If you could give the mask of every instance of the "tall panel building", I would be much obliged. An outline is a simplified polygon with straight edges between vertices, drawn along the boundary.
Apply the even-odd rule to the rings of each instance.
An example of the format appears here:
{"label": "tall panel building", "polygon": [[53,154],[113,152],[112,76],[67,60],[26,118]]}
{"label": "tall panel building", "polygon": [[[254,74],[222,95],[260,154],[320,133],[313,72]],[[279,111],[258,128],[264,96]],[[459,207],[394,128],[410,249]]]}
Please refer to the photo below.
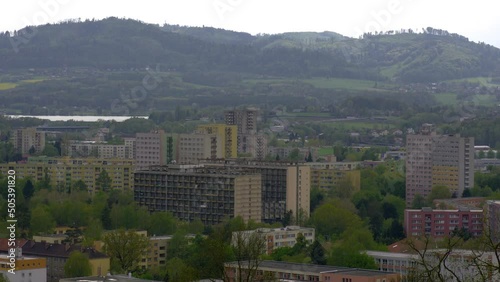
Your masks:
{"label": "tall panel building", "polygon": [[437,135],[429,129],[427,124],[419,135],[408,135],[406,146],[407,150],[406,169],[406,198],[407,206],[410,206],[417,193],[426,198],[430,193],[433,187],[442,185],[448,187],[455,197],[461,197],[464,189],[472,188],[474,184],[474,138],[461,137],[460,135]]}
{"label": "tall panel building", "polygon": [[33,147],[35,153],[39,153],[43,151],[45,147],[45,132],[39,131],[35,128],[24,128],[22,129],[18,129],[14,130],[11,139],[12,144],[13,142],[14,149],[18,150],[22,154],[28,154]]}
{"label": "tall panel building", "polygon": [[140,170],[143,169],[147,169],[149,166],[162,165],[166,164],[166,133],[162,130],[159,130],[148,133],[137,133],[135,140],[135,146],[133,154],[135,154],[136,165],[136,169]]}
{"label": "tall panel building", "polygon": [[237,143],[238,133],[238,128],[236,125],[214,124],[209,125],[201,125],[197,128],[198,133],[211,134],[215,134],[219,138],[221,142],[222,150],[223,155],[222,158],[236,158],[238,151]]}
{"label": "tall panel building", "polygon": [[267,152],[267,139],[265,135],[257,134],[257,122],[259,114],[259,110],[255,108],[246,108],[248,109],[231,110],[225,112],[225,123],[228,125],[236,125],[238,130],[237,137],[237,152],[241,154],[250,154],[253,158],[260,159],[264,159]]}

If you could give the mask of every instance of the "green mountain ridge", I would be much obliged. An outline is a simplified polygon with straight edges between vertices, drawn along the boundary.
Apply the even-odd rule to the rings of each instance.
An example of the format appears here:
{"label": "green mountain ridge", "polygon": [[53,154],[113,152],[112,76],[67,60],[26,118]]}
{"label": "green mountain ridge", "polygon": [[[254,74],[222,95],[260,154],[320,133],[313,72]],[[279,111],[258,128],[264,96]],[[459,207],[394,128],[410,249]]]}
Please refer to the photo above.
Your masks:
{"label": "green mountain ridge", "polygon": [[186,27],[167,25],[162,27],[137,21],[109,18],[101,21],[70,22],[36,27],[36,35],[19,45],[18,53],[12,47],[11,41],[19,42],[29,29],[18,31],[13,35],[4,33],[0,34],[0,63],[3,70],[30,68],[85,67],[120,69],[141,68],[157,64],[163,64],[181,72],[216,71],[248,74],[303,78],[314,77],[333,77],[410,82],[427,82],[483,76],[497,77],[500,72],[500,50],[489,45],[470,42],[464,37],[434,32],[425,34],[409,33],[374,35],[366,35],[361,39],[349,38],[333,32],[294,32],[272,35],[255,35],[206,27]]}

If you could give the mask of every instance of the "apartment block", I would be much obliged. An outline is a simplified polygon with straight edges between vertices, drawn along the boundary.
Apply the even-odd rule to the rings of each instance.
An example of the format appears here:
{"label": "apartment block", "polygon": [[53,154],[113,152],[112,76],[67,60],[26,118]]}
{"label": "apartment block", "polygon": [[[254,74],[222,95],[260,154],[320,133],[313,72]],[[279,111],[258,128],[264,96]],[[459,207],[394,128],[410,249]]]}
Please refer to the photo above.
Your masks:
{"label": "apartment block", "polygon": [[435,238],[442,238],[450,235],[455,231],[464,230],[468,231],[473,236],[478,236],[482,234],[483,230],[483,209],[468,209],[446,210],[437,210],[429,208],[423,208],[421,209],[406,209],[404,216],[404,227],[407,237],[429,236]]}
{"label": "apartment block", "polygon": [[45,132],[39,131],[35,128],[23,128],[21,129],[17,129],[13,130],[11,140],[12,144],[13,142],[14,149],[18,150],[22,154],[28,154],[33,147],[35,153],[39,153],[43,151],[45,147]]}
{"label": "apartment block", "polygon": [[[424,257],[428,267],[430,268],[439,266],[438,259],[443,258],[443,255],[446,254],[446,263],[442,263],[440,271],[446,281],[478,281],[475,279],[484,275],[485,280],[479,279],[481,281],[500,281],[500,274],[495,271],[491,271],[491,267],[485,266],[488,264],[495,267],[498,263],[493,252],[482,252],[458,249],[454,249],[450,252],[446,249],[429,249],[425,252]],[[366,254],[374,258],[379,270],[385,272],[396,272],[406,280],[408,275],[411,277],[416,273],[423,271],[421,263],[422,259],[417,253],[397,253],[377,251],[367,251]],[[473,260],[481,261],[483,266],[477,266],[472,264]],[[416,279],[416,277],[411,278]]]}
{"label": "apartment block", "polygon": [[240,154],[250,154],[253,158],[260,159],[264,159],[267,154],[267,139],[265,135],[257,134],[257,121],[259,117],[259,110],[255,108],[249,108],[245,109],[238,109],[227,111],[225,113],[225,121],[226,125],[233,125],[237,126],[237,152]]}
{"label": "apartment block", "polygon": [[461,197],[464,189],[472,188],[474,184],[474,138],[459,137],[461,135],[437,135],[430,129],[430,125],[426,125],[421,134],[415,135],[408,135],[406,146],[407,151],[406,162],[406,196],[407,206],[410,206],[413,200],[417,194],[427,197],[434,186],[443,185],[449,188],[455,197]]}
{"label": "apartment block", "polygon": [[240,232],[233,232],[232,239],[233,245],[236,240],[237,236],[243,236],[247,238],[253,234],[258,234],[265,238],[266,242],[267,242],[263,253],[270,254],[272,253],[274,249],[282,247],[293,247],[297,241],[297,237],[301,234],[304,236],[307,243],[312,244],[315,238],[315,229],[311,228],[296,226],[288,226],[281,228],[260,228],[253,230],[244,231]]}
{"label": "apartment block", "polygon": [[216,124],[212,124],[210,125],[200,125],[197,129],[198,133],[210,134],[214,134],[220,139],[222,151],[222,158],[237,158],[238,148],[237,142],[238,134],[238,128],[236,125]]}
{"label": "apartment block", "polygon": [[99,144],[94,141],[85,141],[71,140],[65,144],[63,153],[65,156],[76,157],[74,158],[83,157],[98,157],[98,151],[97,147],[98,145]]}
{"label": "apartment block", "polygon": [[416,269],[417,265],[417,262],[419,258],[417,254],[413,253],[398,253],[378,251],[366,251],[366,254],[374,259],[378,267],[378,270],[385,272],[393,272],[397,273],[402,277],[407,276],[409,272]]}
{"label": "apartment block", "polygon": [[127,190],[131,191],[133,187],[134,160],[124,159],[112,159],[80,158],[76,159],[65,157],[60,158],[48,157],[30,157],[26,163],[14,163],[0,164],[0,171],[2,175],[7,175],[8,170],[15,169],[17,178],[30,178],[36,181],[42,181],[47,173],[54,188],[70,190],[74,182],[81,180],[86,184],[89,193],[93,193],[101,188],[97,186],[97,180],[104,169],[111,179],[111,189]]}
{"label": "apartment block", "polygon": [[149,166],[164,165],[166,164],[166,152],[166,133],[162,130],[159,130],[148,133],[138,133],[136,134],[134,151],[136,163],[136,169],[139,170],[147,169]]}
{"label": "apartment block", "polygon": [[[401,281],[401,277],[396,273],[391,273],[373,270],[333,266],[295,263],[274,261],[263,261],[258,265],[253,281],[293,281],[348,282],[388,282],[392,281],[397,282]],[[230,262],[225,264],[226,281],[234,282],[241,281],[242,276],[247,277],[248,270],[255,266],[245,260],[244,262]]]}
{"label": "apartment block", "polygon": [[133,148],[130,143],[123,145],[114,145],[103,143],[97,143],[93,141],[77,141],[73,140],[66,146],[65,155],[72,157],[80,158],[85,157],[93,157],[106,159],[111,158],[130,159],[134,158],[133,152],[134,152]]}
{"label": "apartment block", "polygon": [[204,224],[209,225],[220,223],[226,218],[241,216],[245,221],[253,220],[259,223],[262,217],[261,175],[253,173],[241,173],[229,171],[219,171],[215,173],[208,173],[198,169],[194,166],[160,166],[152,167],[148,170],[136,172],[134,182],[134,198],[139,205],[147,207],[149,211],[168,211],[181,220],[189,221],[200,219]]}
{"label": "apartment block", "polygon": [[486,217],[485,228],[487,229],[488,235],[495,244],[500,243],[500,201],[494,200],[487,200],[485,208],[486,213]]}
{"label": "apartment block", "polygon": [[262,199],[262,221],[268,223],[272,223],[283,220],[287,211],[291,211],[295,219],[300,210],[300,216],[304,219],[308,218],[310,213],[310,167],[302,163],[271,161],[267,161],[240,159],[234,159],[230,160],[210,160],[202,163],[203,167],[205,171],[217,170],[253,173],[261,175]]}
{"label": "apartment block", "polygon": [[318,165],[318,163],[304,163],[311,167],[311,187],[314,187],[328,191],[333,190],[340,184],[342,184],[342,182],[346,182],[352,186],[352,191],[356,192],[360,190],[360,170],[355,170],[339,169],[335,166],[330,164]]}
{"label": "apartment block", "polygon": [[202,159],[216,159],[223,158],[224,154],[223,139],[215,134],[180,134],[178,138],[178,146],[177,151],[178,155],[176,159],[178,164],[197,164]]}
{"label": "apartment block", "polygon": [[10,262],[10,258],[5,254],[0,254],[0,274],[7,278],[9,282],[28,282],[26,281],[47,282],[47,273],[46,258],[40,258],[23,256],[21,249],[18,249],[18,253],[16,255],[15,272],[14,274],[7,272],[12,268],[9,266]]}

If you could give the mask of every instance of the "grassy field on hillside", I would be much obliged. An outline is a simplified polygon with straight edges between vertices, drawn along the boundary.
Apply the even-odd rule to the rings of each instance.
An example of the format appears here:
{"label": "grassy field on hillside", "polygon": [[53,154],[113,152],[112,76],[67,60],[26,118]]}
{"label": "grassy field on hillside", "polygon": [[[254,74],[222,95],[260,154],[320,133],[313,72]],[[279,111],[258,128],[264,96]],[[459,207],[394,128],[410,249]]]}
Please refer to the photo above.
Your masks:
{"label": "grassy field on hillside", "polygon": [[19,84],[13,83],[8,82],[6,83],[0,83],[0,90],[6,90],[14,88]]}
{"label": "grassy field on hillside", "polygon": [[453,93],[436,93],[438,94],[434,94],[434,97],[438,103],[440,103],[444,105],[448,105],[452,106],[457,104],[457,94]]}

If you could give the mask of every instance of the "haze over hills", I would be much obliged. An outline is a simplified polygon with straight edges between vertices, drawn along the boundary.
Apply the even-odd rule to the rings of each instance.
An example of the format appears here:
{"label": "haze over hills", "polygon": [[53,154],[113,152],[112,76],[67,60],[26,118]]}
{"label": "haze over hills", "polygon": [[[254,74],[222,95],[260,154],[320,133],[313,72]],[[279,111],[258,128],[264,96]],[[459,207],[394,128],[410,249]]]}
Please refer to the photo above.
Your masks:
{"label": "haze over hills", "polygon": [[[411,30],[390,32],[386,34],[365,34],[362,39],[349,38],[333,32],[298,32],[269,35],[264,34],[256,35],[206,27],[159,26],[132,20],[109,18],[101,21],[69,22],[24,29],[13,34],[0,33],[0,110],[11,113],[38,114],[96,113],[101,114],[148,114],[153,111],[193,105],[216,106],[232,106],[244,104],[299,107],[329,108],[335,115],[374,114],[400,112],[410,108],[425,108],[436,103],[435,97],[454,105],[457,100],[470,101],[477,85],[468,81],[480,79],[486,88],[499,90],[500,64],[500,50],[487,44],[470,42],[466,37],[431,28],[419,33]],[[138,98],[130,94],[153,72],[156,84]],[[448,96],[430,97],[424,85],[444,81],[446,85],[430,92]],[[484,104],[497,103],[494,95],[480,101]],[[118,100],[122,105],[121,110],[112,109]],[[497,93],[482,88],[483,93]],[[418,87],[410,86],[414,83],[423,84]],[[401,94],[406,92],[420,95]]]}

